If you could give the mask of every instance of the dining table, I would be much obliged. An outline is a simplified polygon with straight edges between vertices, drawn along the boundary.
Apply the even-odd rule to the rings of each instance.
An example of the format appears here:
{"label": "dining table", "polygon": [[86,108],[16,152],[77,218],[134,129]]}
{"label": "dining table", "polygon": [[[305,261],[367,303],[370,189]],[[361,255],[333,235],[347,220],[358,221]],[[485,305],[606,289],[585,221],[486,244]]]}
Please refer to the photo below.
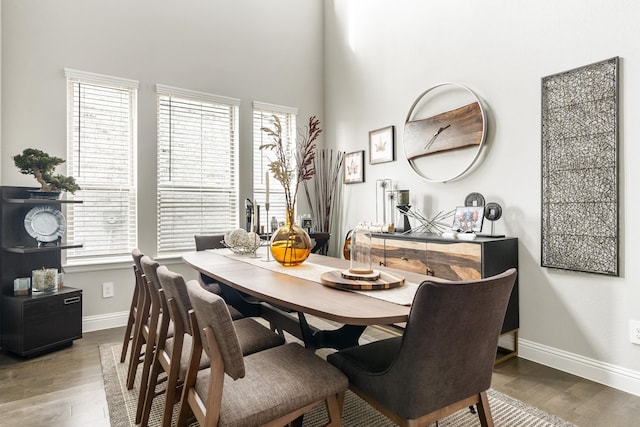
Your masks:
{"label": "dining table", "polygon": [[[228,287],[280,311],[296,316],[301,338],[307,348],[315,349],[326,347],[340,349],[358,345],[358,341],[367,326],[378,325],[398,325],[407,321],[413,296],[421,282],[432,277],[416,273],[391,269],[376,265],[376,270],[390,273],[402,278],[402,285],[392,289],[360,290],[347,290],[323,284],[322,278],[324,273],[348,270],[350,264],[347,260],[312,253],[307,260],[298,266],[284,267],[268,256],[268,248],[262,247],[254,254],[237,255],[228,249],[216,249],[183,253],[182,260],[197,271]],[[330,329],[320,329],[310,326],[305,315],[310,315],[325,319],[337,327]]]}

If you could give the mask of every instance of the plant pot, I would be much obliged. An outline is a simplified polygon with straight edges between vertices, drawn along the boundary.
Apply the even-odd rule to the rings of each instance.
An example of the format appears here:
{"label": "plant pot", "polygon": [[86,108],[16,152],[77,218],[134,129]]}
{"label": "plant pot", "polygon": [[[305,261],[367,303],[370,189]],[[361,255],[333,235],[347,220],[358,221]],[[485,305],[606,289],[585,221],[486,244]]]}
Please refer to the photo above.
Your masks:
{"label": "plant pot", "polygon": [[29,195],[30,193],[30,198],[35,199],[42,199],[55,200],[59,199],[61,192],[59,191],[50,191],[32,190],[28,190]]}

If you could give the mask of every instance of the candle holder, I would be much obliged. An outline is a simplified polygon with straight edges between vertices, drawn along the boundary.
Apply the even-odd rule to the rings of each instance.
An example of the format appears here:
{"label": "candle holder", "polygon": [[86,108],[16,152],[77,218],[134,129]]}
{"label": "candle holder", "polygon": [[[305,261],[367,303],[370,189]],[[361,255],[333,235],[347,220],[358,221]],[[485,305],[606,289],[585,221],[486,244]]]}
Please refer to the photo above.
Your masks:
{"label": "candle holder", "polygon": [[[267,262],[271,262],[270,255],[270,240],[271,232],[269,224],[267,227],[267,257],[263,261]],[[265,206],[267,220],[269,217],[269,210],[270,206],[268,202],[264,204],[266,205]]]}

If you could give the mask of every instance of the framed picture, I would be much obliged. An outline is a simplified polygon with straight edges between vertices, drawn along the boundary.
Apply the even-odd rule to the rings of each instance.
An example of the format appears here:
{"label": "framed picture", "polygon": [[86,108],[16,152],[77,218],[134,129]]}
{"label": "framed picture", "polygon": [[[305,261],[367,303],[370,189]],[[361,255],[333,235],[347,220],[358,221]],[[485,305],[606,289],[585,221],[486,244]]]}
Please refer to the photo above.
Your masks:
{"label": "framed picture", "polygon": [[369,142],[370,164],[375,164],[393,161],[395,160],[394,126],[390,126],[369,132]]}
{"label": "framed picture", "polygon": [[364,182],[364,150],[353,152],[345,154],[344,163],[344,183],[347,184],[360,183]]}
{"label": "framed picture", "polygon": [[484,206],[466,206],[464,207],[457,207],[455,212],[454,219],[452,226],[453,231],[462,232],[481,232],[483,224],[484,214]]}

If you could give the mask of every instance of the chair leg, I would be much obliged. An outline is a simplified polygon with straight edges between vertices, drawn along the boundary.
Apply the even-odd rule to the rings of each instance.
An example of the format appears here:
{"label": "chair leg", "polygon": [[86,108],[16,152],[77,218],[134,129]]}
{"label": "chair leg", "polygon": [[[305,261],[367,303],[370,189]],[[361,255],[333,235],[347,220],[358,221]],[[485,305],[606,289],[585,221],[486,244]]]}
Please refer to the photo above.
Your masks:
{"label": "chair leg", "polygon": [[133,306],[129,313],[129,317],[125,331],[120,360],[120,363],[124,363],[126,359],[127,352],[129,345],[133,340],[132,330],[135,323],[135,320],[133,312]]}
{"label": "chair leg", "polygon": [[477,405],[478,409],[478,414],[480,421],[482,427],[494,427],[494,425],[486,391],[481,392],[479,397],[479,401]]}
{"label": "chair leg", "polygon": [[189,403],[189,398],[193,393],[190,388],[184,387],[182,391],[182,397],[180,401],[179,409],[178,414],[178,419],[176,425],[178,427],[184,427],[188,425],[188,420],[194,416],[194,412],[193,412]]}
{"label": "chair leg", "polygon": [[345,392],[341,392],[336,395],[332,395],[327,397],[326,402],[327,411],[329,416],[329,422],[326,427],[332,426],[339,427],[341,426],[341,418]]}
{"label": "chair leg", "polygon": [[150,373],[152,362],[155,356],[156,351],[154,347],[151,334],[150,333],[149,340],[146,346],[141,378],[137,409],[136,410],[136,424],[140,423],[142,419],[145,398],[146,396],[146,391],[148,386]]}
{"label": "chair leg", "polygon": [[172,366],[172,368],[168,374],[167,382],[165,390],[165,401],[162,420],[162,427],[170,427],[172,418],[173,412],[174,407],[177,400],[180,395],[180,390],[178,390],[178,382],[179,368],[174,370]]}
{"label": "chair leg", "polygon": [[147,427],[153,401],[156,395],[155,391],[158,383],[158,378],[162,370],[161,364],[159,363],[158,356],[154,355],[148,381],[143,394],[142,384],[141,387],[138,402],[138,408],[142,407],[142,413],[140,421],[139,421],[142,427]]}
{"label": "chair leg", "polygon": [[[138,365],[143,354],[147,352],[146,345],[146,341],[141,329],[143,328],[141,324],[138,331],[134,333],[134,338],[133,343],[130,354],[129,366],[127,376],[127,380],[126,385],[128,390],[132,389],[134,385]],[[143,344],[145,344],[145,352],[142,351]]]}

